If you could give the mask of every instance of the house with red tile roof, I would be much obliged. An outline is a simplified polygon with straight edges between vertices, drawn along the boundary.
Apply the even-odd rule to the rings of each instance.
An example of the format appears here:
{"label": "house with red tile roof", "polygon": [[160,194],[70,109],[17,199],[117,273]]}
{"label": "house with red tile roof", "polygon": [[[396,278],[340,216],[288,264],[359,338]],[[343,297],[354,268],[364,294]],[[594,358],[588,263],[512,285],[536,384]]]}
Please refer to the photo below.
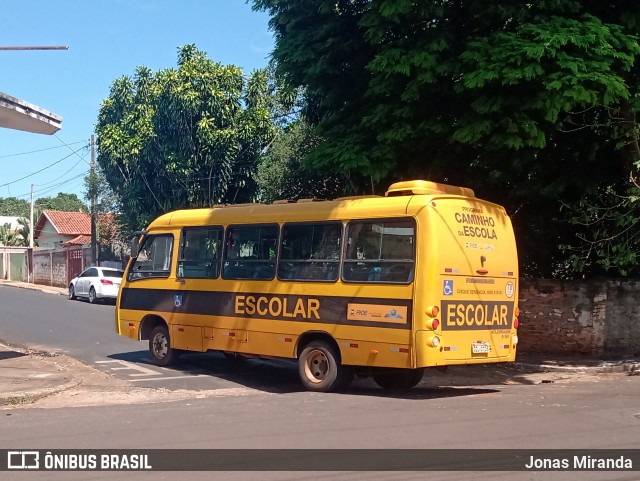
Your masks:
{"label": "house with red tile roof", "polygon": [[[34,240],[40,249],[51,249],[59,247],[86,246],[91,245],[91,217],[89,213],[83,212],[69,212],[49,210],[44,210],[40,216],[34,228]],[[114,214],[98,214],[98,222],[99,244],[108,246],[116,243],[120,232]]]}
{"label": "house with red tile roof", "polygon": [[52,249],[58,247],[63,247],[73,245],[86,245],[91,243],[91,216],[86,212],[68,212],[48,210],[44,210],[34,227],[34,238],[38,246],[42,249]]}

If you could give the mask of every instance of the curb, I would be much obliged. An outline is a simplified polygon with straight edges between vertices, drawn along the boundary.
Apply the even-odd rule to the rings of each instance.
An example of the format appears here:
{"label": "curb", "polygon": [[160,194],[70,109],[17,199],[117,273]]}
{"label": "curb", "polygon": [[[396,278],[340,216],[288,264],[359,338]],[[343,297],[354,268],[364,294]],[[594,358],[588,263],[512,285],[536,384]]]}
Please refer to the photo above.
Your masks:
{"label": "curb", "polygon": [[67,292],[62,292],[63,288],[59,288],[29,283],[25,283],[12,281],[0,281],[0,286],[5,286],[24,289],[35,290],[46,293],[56,295],[67,295]]}
{"label": "curb", "polygon": [[597,364],[589,366],[585,365],[557,365],[553,364],[521,362],[516,361],[514,365],[530,369],[553,372],[588,373],[628,373],[628,375],[640,375],[640,362],[634,361],[604,361]]}
{"label": "curb", "polygon": [[42,399],[74,388],[81,384],[80,380],[74,380],[53,388],[47,388],[37,391],[20,393],[16,393],[15,395],[7,397],[0,397],[0,408],[7,406],[16,406],[33,404]]}

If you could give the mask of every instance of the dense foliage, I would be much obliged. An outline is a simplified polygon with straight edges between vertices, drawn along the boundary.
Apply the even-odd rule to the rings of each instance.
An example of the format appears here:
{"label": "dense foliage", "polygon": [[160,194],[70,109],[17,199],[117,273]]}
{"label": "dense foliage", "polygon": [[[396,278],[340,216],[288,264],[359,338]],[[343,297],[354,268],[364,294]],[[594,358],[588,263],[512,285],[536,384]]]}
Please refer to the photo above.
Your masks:
{"label": "dense foliage", "polygon": [[102,103],[96,129],[98,137],[98,162],[113,192],[117,195],[125,221],[132,230],[140,229],[158,215],[178,208],[247,201],[254,199],[256,187],[253,173],[262,151],[275,135],[275,128],[271,116],[271,100],[267,70],[258,70],[246,78],[239,67],[231,65],[224,66],[209,59],[192,44],[179,49],[178,69],[167,69],[156,72],[139,66],[134,77],[121,77],[113,83],[109,97]]}
{"label": "dense foliage", "polygon": [[581,272],[638,273],[635,259],[640,249],[638,190],[634,182],[640,158],[637,118],[640,107],[640,76],[638,35],[640,12],[635,1],[565,0],[515,1],[309,0],[253,0],[254,7],[269,12],[277,44],[273,53],[280,75],[305,91],[305,116],[323,141],[308,155],[311,163],[329,169],[363,173],[385,184],[393,179],[417,177],[471,186],[482,196],[505,204],[512,213],[525,269],[529,274],[565,276]]}
{"label": "dense foliage", "polygon": [[351,191],[353,187],[348,176],[340,173],[331,173],[313,166],[305,162],[306,156],[320,141],[313,133],[312,129],[304,122],[299,121],[285,127],[281,131],[259,163],[256,178],[258,189],[258,199],[262,202],[270,202],[281,199],[296,200],[304,198],[330,199],[343,196]]}

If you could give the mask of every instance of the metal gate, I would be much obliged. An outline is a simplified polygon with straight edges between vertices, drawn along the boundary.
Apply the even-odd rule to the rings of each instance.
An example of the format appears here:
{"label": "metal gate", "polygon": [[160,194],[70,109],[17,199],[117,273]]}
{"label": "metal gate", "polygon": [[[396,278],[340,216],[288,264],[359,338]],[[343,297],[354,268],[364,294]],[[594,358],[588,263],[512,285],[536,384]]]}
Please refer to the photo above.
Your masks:
{"label": "metal gate", "polygon": [[19,253],[9,253],[10,261],[9,260],[10,269],[9,276],[10,280],[17,281],[27,282],[28,278],[27,269],[27,258],[25,252]]}
{"label": "metal gate", "polygon": [[68,277],[67,282],[68,285],[72,279],[83,270],[83,248],[72,250],[67,251],[67,266],[68,264],[67,273]]}

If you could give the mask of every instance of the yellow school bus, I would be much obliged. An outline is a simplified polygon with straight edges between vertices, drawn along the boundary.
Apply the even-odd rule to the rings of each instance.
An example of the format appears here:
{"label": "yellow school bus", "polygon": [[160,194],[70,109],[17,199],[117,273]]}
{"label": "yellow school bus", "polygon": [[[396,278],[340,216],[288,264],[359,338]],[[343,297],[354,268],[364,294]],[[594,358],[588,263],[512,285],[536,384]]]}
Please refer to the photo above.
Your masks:
{"label": "yellow school bus", "polygon": [[156,218],[132,245],[132,256],[123,279],[116,306],[116,332],[135,340],[147,340],[153,362],[164,367],[174,362],[182,351],[219,351],[250,357],[297,359],[300,380],[308,390],[326,392],[344,389],[355,375],[371,375],[382,388],[411,388],[420,382],[425,368],[451,365],[515,361],[518,338],[518,264],[516,246],[510,219],[502,206],[476,198],[472,189],[419,180],[393,183],[384,196],[347,197],[329,201],[277,201],[270,205],[257,203],[175,211]]}

